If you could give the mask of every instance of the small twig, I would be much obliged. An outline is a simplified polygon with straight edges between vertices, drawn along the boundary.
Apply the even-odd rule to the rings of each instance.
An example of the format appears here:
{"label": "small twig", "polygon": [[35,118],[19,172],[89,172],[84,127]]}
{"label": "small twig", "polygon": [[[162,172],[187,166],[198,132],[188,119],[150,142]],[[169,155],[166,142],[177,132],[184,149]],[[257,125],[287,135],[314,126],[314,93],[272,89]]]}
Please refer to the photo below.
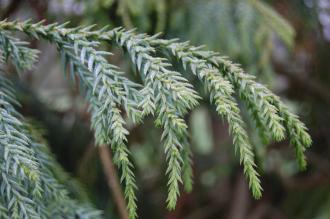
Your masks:
{"label": "small twig", "polygon": [[126,204],[122,190],[121,186],[120,185],[118,175],[116,169],[113,164],[112,157],[109,149],[108,146],[104,145],[98,147],[99,155],[103,168],[104,173],[106,177],[108,185],[112,193],[113,197],[118,209],[119,214],[122,219],[128,219],[128,213],[126,208]]}

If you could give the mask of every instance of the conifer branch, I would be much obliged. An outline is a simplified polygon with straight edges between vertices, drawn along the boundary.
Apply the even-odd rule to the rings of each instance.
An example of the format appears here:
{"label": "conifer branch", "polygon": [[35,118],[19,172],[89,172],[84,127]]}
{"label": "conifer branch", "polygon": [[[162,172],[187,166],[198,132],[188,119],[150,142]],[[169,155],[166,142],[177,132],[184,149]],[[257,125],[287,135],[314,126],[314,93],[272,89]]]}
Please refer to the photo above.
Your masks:
{"label": "conifer branch", "polygon": [[[175,40],[163,40],[119,28],[110,30],[106,28],[95,30],[93,26],[72,28],[66,28],[66,24],[56,24],[44,25],[41,23],[0,21],[0,46],[4,51],[0,53],[0,60],[5,61],[10,57],[17,68],[31,68],[36,58],[36,52],[25,47],[26,44],[7,35],[14,31],[23,32],[37,39],[43,38],[57,45],[65,67],[73,78],[79,78],[80,87],[90,104],[92,127],[95,133],[95,139],[98,144],[109,144],[114,152],[114,161],[121,171],[121,180],[125,187],[125,197],[130,218],[136,218],[136,187],[132,164],[129,158],[130,154],[127,144],[128,131],[125,127],[125,121],[122,114],[126,113],[135,123],[139,123],[147,114],[156,115],[156,124],[162,127],[162,141],[164,145],[167,164],[168,188],[167,207],[174,210],[179,194],[179,184],[183,183],[186,191],[190,191],[192,186],[191,152],[188,146],[188,133],[184,115],[198,104],[199,97],[193,87],[183,75],[174,70],[168,59],[158,53],[166,51],[170,58],[176,58],[187,71],[191,71],[203,84],[209,93],[211,102],[215,104],[217,113],[228,123],[235,149],[238,153],[254,197],[260,199],[262,190],[251,144],[237,102],[234,96],[236,92],[245,103],[265,143],[270,137],[276,141],[284,140],[286,132],[295,149],[299,166],[304,169],[306,165],[304,152],[312,143],[306,127],[280,100],[277,96],[264,86],[256,82],[254,77],[246,74],[239,66],[213,52],[203,50]],[[12,95],[7,95],[7,82],[4,81],[1,109],[2,117],[0,141],[14,141],[17,149],[12,156],[16,159],[0,159],[3,170],[7,167],[5,163],[11,162],[17,166],[8,166],[7,175],[11,174],[6,182],[13,183],[13,177],[18,177],[16,168],[21,167],[19,178],[35,188],[40,188],[51,197],[52,203],[41,204],[38,194],[23,200],[27,202],[25,208],[12,206],[5,211],[0,207],[0,214],[18,217],[27,214],[48,214],[43,208],[61,203],[77,209],[76,201],[67,198],[66,190],[61,190],[61,183],[48,171],[50,167],[43,161],[50,158],[44,158],[38,143],[25,131],[20,118],[13,109]],[[101,40],[117,45],[127,51],[132,62],[136,67],[144,85],[138,85],[124,76],[117,67],[108,63],[104,56],[111,53],[96,50]],[[25,195],[29,191],[17,190],[9,192],[13,200],[18,193]],[[74,213],[67,209],[61,210],[55,208],[51,215],[60,215],[64,212]],[[79,211],[86,215],[95,215],[87,206]],[[8,135],[8,127],[14,131],[15,135]],[[47,181],[57,186],[53,188],[47,187]],[[2,198],[0,203],[8,204],[9,200]],[[25,210],[31,203],[30,212]],[[33,165],[26,168],[22,168],[22,165]],[[23,154],[18,150],[28,151]],[[53,196],[56,191],[59,197]],[[30,181],[37,182],[33,185]],[[33,54],[30,58],[27,54]]]}
{"label": "conifer branch", "polygon": [[[309,147],[312,143],[311,139],[309,135],[306,131],[306,127],[297,119],[295,115],[290,112],[279,99],[279,98],[268,89],[264,86],[260,84],[255,82],[251,79],[246,79],[246,75],[242,69],[236,66],[232,66],[228,61],[220,57],[216,58],[220,68],[221,64],[224,68],[228,68],[229,72],[234,77],[231,79],[235,80],[241,84],[246,84],[246,88],[242,87],[241,89],[246,89],[255,90],[259,89],[260,96],[265,100],[265,105],[260,106],[270,106],[269,110],[278,113],[275,117],[279,117],[281,121],[281,124],[285,123],[287,133],[288,133],[290,138],[290,142],[295,146],[296,154],[298,160],[298,164],[301,169],[304,169],[306,164],[305,158],[303,152],[305,147]],[[277,127],[278,119],[274,120],[270,117],[266,117],[269,125],[274,127],[273,134],[278,137],[274,140],[281,140],[282,136],[281,132],[282,128],[275,128],[274,123]]]}
{"label": "conifer branch", "polygon": [[[64,64],[69,66],[70,75],[77,73],[87,91],[87,99],[91,102],[92,120],[92,126],[95,131],[95,139],[98,144],[111,144],[114,154],[114,158],[116,165],[120,167],[122,171],[121,181],[125,183],[125,196],[127,200],[127,207],[129,212],[130,218],[136,218],[136,198],[135,193],[136,187],[134,174],[132,170],[133,164],[128,160],[129,152],[125,144],[128,132],[124,127],[125,123],[122,117],[118,106],[123,105],[127,113],[132,117],[133,121],[140,121],[140,114],[136,104],[139,97],[136,88],[138,85],[121,76],[119,71],[113,66],[109,64],[102,56],[110,53],[97,51],[92,47],[98,43],[85,41],[82,35],[80,39],[76,39],[78,35],[74,29],[66,29],[61,26],[54,25],[42,26],[41,23],[37,24],[33,24],[25,23],[22,27],[24,32],[37,38],[42,37],[58,45]],[[89,28],[83,28],[87,32]]]}
{"label": "conifer branch", "polygon": [[[182,181],[181,173],[183,164],[182,151],[183,145],[179,139],[187,135],[187,126],[182,117],[187,111],[198,104],[197,100],[199,98],[186,79],[177,72],[166,69],[171,66],[164,59],[151,56],[156,51],[145,41],[146,36],[142,34],[138,35],[131,31],[124,31],[120,29],[115,29],[109,33],[110,37],[115,39],[115,42],[127,50],[131,58],[132,62],[136,65],[145,84],[152,92],[154,96],[148,97],[145,101],[154,101],[145,105],[156,107],[157,115],[157,123],[162,126],[163,130],[162,139],[165,147],[166,159],[168,163],[167,173],[169,178],[168,185],[168,196],[167,201],[169,209],[174,210],[179,193],[179,185]],[[147,110],[152,112],[152,108]]]}
{"label": "conifer branch", "polygon": [[187,192],[191,192],[193,188],[193,171],[192,164],[193,166],[192,155],[193,157],[192,151],[189,144],[188,139],[183,139],[183,153],[183,160],[182,175],[184,190]]}
{"label": "conifer branch", "polygon": [[[127,200],[127,207],[129,212],[130,218],[136,218],[136,198],[135,193],[136,187],[134,174],[132,170],[133,166],[129,159],[129,151],[126,145],[128,131],[124,128],[125,123],[118,107],[122,102],[126,108],[131,107],[126,112],[130,112],[134,121],[138,121],[140,116],[139,111],[136,104],[138,92],[134,89],[134,84],[126,79],[115,75],[119,73],[115,68],[106,62],[104,58],[91,47],[80,47],[77,42],[73,48],[67,45],[61,48],[62,54],[65,60],[64,62],[68,64],[71,74],[77,71],[79,76],[87,88],[88,98],[91,104],[92,120],[92,126],[95,131],[95,139],[99,145],[110,144],[114,152],[114,159],[115,163],[121,170],[121,182],[125,182],[125,197]],[[124,81],[125,83],[120,84],[116,86],[117,81]],[[71,54],[73,49],[76,55]],[[110,79],[111,75],[116,79]],[[130,95],[135,102],[132,101]]]}
{"label": "conifer branch", "polygon": [[[2,109],[1,110],[1,145],[0,149],[4,157],[0,159],[1,163],[1,186],[0,193],[2,198],[7,205],[6,207],[8,217],[13,218],[48,218],[57,215],[80,215],[88,218],[90,213],[96,216],[100,213],[83,207],[68,197],[68,193],[55,177],[51,169],[57,165],[47,152],[47,147],[42,144],[38,143],[30,133],[25,123],[23,118],[15,109],[13,104],[17,103],[14,96],[10,82],[1,76],[0,84],[1,102]],[[72,206],[64,211],[59,205]],[[82,213],[77,210],[81,209]]]}
{"label": "conifer branch", "polygon": [[249,142],[248,136],[245,130],[245,125],[240,115],[240,111],[232,95],[234,91],[230,82],[223,78],[219,72],[219,70],[208,64],[207,61],[200,59],[194,54],[195,48],[189,48],[187,43],[173,43],[170,41],[158,40],[160,41],[154,40],[154,44],[164,44],[170,53],[180,61],[185,69],[190,68],[191,72],[201,80],[209,91],[211,100],[216,106],[216,110],[229,124],[231,134],[233,135],[233,142],[235,147],[235,151],[239,151],[240,157],[240,161],[244,166],[244,171],[249,180],[249,184],[254,196],[258,199],[261,195],[261,188],[259,176],[255,169],[254,157],[251,146]]}
{"label": "conifer branch", "polygon": [[3,60],[1,61],[6,61],[10,58],[18,70],[22,70],[26,69],[31,70],[37,59],[38,55],[38,50],[31,49],[27,47],[28,43],[23,41],[21,41],[9,35],[9,33],[4,32],[0,32],[0,45],[1,49],[0,52]]}
{"label": "conifer branch", "polygon": [[31,147],[31,141],[22,130],[24,130],[24,124],[21,122],[22,118],[15,109],[13,106],[18,104],[14,96],[10,81],[6,80],[1,74],[0,79],[0,137],[0,151],[2,155],[0,159],[1,177],[1,185],[0,194],[8,205],[6,206],[8,210],[8,216],[14,218],[37,217],[37,205],[33,202],[32,197],[29,197],[27,188],[20,186],[22,182],[33,190],[34,197],[40,196],[42,192],[40,178],[40,167],[38,162],[35,157],[35,153]]}
{"label": "conifer branch", "polygon": [[[25,124],[26,129],[32,141],[32,146],[36,153],[36,157],[40,163],[41,171],[41,176],[43,195],[38,198],[38,205],[46,209],[42,209],[45,218],[56,218],[65,216],[69,217],[73,217],[76,215],[80,217],[93,218],[100,218],[101,212],[94,209],[91,205],[87,203],[77,203],[79,202],[70,198],[69,190],[63,184],[65,180],[73,181],[63,170],[60,166],[55,160],[51,154],[46,142],[43,137],[35,127],[29,124]],[[75,186],[80,187],[76,184]],[[44,198],[47,197],[47,200]]]}
{"label": "conifer branch", "polygon": [[[306,163],[303,153],[305,148],[310,146],[312,142],[305,125],[298,120],[296,115],[292,114],[284,104],[280,100],[277,96],[264,86],[254,81],[254,77],[250,75],[245,74],[243,70],[238,66],[232,63],[226,59],[213,52],[205,51],[192,47],[196,56],[200,57],[200,59],[207,60],[208,63],[219,69],[222,74],[230,81],[239,93],[241,97],[250,96],[243,100],[249,99],[252,104],[263,114],[259,117],[264,119],[268,126],[269,131],[273,134],[273,138],[277,141],[284,139],[284,129],[289,135],[290,141],[295,147],[299,167],[304,170]],[[160,45],[165,43],[156,42]],[[286,129],[282,128],[284,123]],[[256,102],[252,102],[253,99]]]}

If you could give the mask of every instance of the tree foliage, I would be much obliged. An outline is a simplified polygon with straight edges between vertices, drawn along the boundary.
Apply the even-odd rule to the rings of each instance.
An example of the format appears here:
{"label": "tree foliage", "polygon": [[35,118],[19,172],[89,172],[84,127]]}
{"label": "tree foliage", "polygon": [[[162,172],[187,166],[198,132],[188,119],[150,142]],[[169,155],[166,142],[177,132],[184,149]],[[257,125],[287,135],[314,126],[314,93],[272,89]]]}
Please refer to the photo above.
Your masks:
{"label": "tree foliage", "polygon": [[[204,50],[200,47],[195,47],[186,42],[160,39],[158,35],[150,36],[121,28],[110,29],[106,27],[95,30],[94,26],[69,28],[67,24],[53,24],[33,23],[29,21],[21,22],[1,21],[0,26],[0,36],[1,58],[3,62],[11,61],[18,70],[31,69],[34,65],[38,52],[27,47],[27,44],[12,37],[12,32],[23,32],[37,40],[44,39],[56,45],[63,62],[64,69],[79,86],[90,106],[91,122],[95,135],[95,142],[100,146],[110,145],[114,155],[114,161],[121,173],[121,181],[125,189],[125,195],[130,218],[136,218],[137,200],[135,193],[137,188],[134,175],[134,168],[128,147],[127,137],[129,133],[127,127],[125,115],[136,124],[143,122],[144,118],[149,115],[154,116],[156,126],[162,129],[161,141],[164,147],[167,165],[166,174],[168,178],[167,206],[169,210],[174,210],[180,191],[180,184],[184,184],[185,190],[190,191],[192,186],[191,152],[189,146],[189,138],[188,127],[184,118],[186,114],[197,106],[201,98],[186,76],[191,73],[204,85],[209,94],[210,101],[215,105],[217,113],[228,123],[235,150],[238,154],[251,190],[254,197],[258,199],[263,194],[253,151],[237,101],[238,97],[245,103],[260,135],[266,140],[281,141],[287,136],[295,149],[299,167],[303,170],[306,166],[304,152],[311,144],[311,139],[304,124],[300,122],[297,116],[291,113],[286,105],[266,87],[256,81],[254,76],[247,74],[237,65],[215,52]],[[1,117],[0,136],[2,157],[1,162],[1,200],[0,213],[5,217],[14,218],[37,217],[44,218],[56,215],[75,215],[94,218],[100,213],[88,205],[80,204],[71,198],[53,167],[58,166],[49,153],[42,140],[34,135],[33,129],[15,109],[18,104],[9,81],[1,76]],[[118,67],[109,63],[107,57],[112,54],[100,49],[102,41],[121,48],[129,57],[132,64],[137,70],[142,83],[135,82],[124,75]],[[177,71],[174,67],[177,62],[183,66],[184,72]],[[260,10],[267,11],[265,7],[259,5]]]}

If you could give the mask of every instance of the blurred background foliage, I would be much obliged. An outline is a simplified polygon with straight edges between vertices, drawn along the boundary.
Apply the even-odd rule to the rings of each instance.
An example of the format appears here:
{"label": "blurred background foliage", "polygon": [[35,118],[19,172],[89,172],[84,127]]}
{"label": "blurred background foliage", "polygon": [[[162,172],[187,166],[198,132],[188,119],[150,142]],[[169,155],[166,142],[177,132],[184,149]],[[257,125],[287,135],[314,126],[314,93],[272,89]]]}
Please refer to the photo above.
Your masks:
{"label": "blurred background foliage", "polygon": [[[292,157],[292,148],[288,147],[289,142],[275,143],[262,141],[256,133],[253,123],[249,123],[249,133],[253,140],[262,177],[264,192],[263,198],[258,201],[253,200],[243,177],[241,168],[231,149],[232,145],[226,126],[206,102],[202,103],[198,110],[191,112],[186,118],[190,124],[191,140],[194,153],[194,188],[192,193],[182,195],[174,212],[167,212],[164,202],[165,198],[164,159],[159,141],[160,131],[153,128],[152,120],[147,120],[143,125],[136,127],[129,127],[131,134],[129,141],[136,170],[139,188],[138,201],[140,218],[166,218],[170,219],[183,218],[228,218],[232,219],[249,218],[330,218],[330,114],[329,110],[330,98],[330,0],[324,0],[180,0],[97,0],[93,1],[81,0],[0,0],[0,18],[38,21],[44,19],[49,23],[70,21],[72,26],[92,24],[102,27],[106,25],[113,27],[122,26],[151,34],[162,32],[165,38],[178,38],[191,41],[195,45],[204,45],[209,49],[230,57],[278,94],[299,114],[310,130],[314,144],[307,154],[309,165],[305,172],[300,173]],[[91,132],[89,128],[89,115],[86,104],[75,89],[70,88],[67,78],[59,73],[61,71],[54,47],[45,43],[33,42],[31,46],[44,51],[35,70],[22,73],[23,82],[16,84],[19,89],[19,97],[23,104],[22,113],[36,121],[47,130],[45,137],[61,165],[84,186],[88,196],[97,207],[104,210],[106,218],[118,218],[116,207],[105,179],[97,150],[94,146]],[[108,48],[115,54],[110,57],[110,62],[120,65],[133,79],[136,71],[127,65],[128,59],[115,48]],[[196,80],[195,87],[202,89]]]}

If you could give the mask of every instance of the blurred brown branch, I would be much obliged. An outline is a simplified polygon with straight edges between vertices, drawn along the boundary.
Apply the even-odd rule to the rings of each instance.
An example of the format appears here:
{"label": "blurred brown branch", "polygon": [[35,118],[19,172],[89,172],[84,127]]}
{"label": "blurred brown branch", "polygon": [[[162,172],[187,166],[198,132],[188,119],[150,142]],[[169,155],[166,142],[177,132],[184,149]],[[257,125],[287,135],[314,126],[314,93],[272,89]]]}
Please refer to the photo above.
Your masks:
{"label": "blurred brown branch", "polygon": [[108,185],[112,193],[113,197],[118,209],[121,219],[128,219],[128,213],[126,209],[126,205],[122,189],[119,183],[119,180],[117,172],[113,164],[111,153],[107,145],[103,145],[98,147],[99,155],[100,158],[102,163],[103,171],[106,177]]}

